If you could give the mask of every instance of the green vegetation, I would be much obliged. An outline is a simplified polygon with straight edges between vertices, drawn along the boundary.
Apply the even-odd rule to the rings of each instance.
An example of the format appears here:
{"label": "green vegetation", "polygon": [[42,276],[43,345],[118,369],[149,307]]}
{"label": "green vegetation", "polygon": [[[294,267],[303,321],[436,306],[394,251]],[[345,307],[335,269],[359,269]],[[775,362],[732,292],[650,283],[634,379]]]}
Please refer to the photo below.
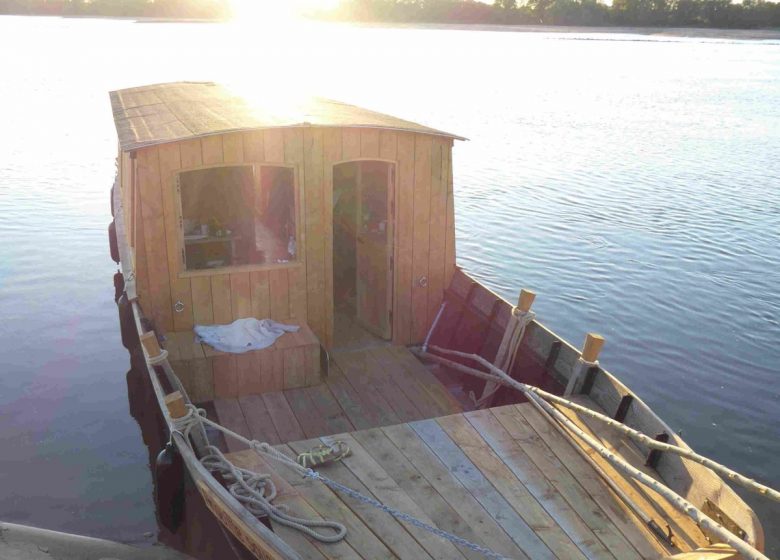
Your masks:
{"label": "green vegetation", "polygon": [[[539,25],[686,27],[747,28],[780,28],[780,1],[744,0],[737,2],[730,0],[613,0],[611,6],[597,0],[494,0],[493,4],[471,0],[342,0],[338,7],[309,15],[319,19],[340,21],[406,23]],[[30,14],[123,17],[134,17],[219,20],[231,17],[230,0],[0,0],[0,14]]]}
{"label": "green vegetation", "polygon": [[521,3],[514,0],[495,0],[493,5],[471,0],[344,0],[333,10],[316,14],[319,18],[347,21],[376,22],[405,22],[526,25],[531,24],[597,26],[706,27],[731,28],[780,28],[780,3],[763,0],[743,0],[740,4],[727,0],[614,0],[611,6],[596,0],[527,0]]}
{"label": "green vegetation", "polygon": [[135,17],[190,19],[224,19],[230,16],[229,0],[0,0],[0,14],[80,16]]}

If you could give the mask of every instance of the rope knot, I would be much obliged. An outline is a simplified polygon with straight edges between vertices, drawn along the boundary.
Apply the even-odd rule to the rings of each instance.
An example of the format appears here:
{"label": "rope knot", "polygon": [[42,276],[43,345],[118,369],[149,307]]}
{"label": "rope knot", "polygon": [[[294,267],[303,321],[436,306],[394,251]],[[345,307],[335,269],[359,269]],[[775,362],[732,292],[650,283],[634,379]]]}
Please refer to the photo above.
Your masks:
{"label": "rope knot", "polygon": [[530,310],[524,311],[517,307],[512,307],[512,314],[515,318],[519,320],[524,327],[531,323],[535,319],[536,315],[535,311]]}

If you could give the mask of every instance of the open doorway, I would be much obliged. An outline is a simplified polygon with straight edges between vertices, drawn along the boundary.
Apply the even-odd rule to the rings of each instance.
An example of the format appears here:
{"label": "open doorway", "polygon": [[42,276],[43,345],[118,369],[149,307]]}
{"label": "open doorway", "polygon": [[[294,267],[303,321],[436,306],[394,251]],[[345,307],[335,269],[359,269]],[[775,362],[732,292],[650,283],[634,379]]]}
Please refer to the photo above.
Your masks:
{"label": "open doorway", "polygon": [[395,164],[379,161],[357,161],[335,165],[333,171],[333,254],[334,346],[339,347],[359,347],[390,340],[392,336],[393,251],[393,209],[395,174]]}

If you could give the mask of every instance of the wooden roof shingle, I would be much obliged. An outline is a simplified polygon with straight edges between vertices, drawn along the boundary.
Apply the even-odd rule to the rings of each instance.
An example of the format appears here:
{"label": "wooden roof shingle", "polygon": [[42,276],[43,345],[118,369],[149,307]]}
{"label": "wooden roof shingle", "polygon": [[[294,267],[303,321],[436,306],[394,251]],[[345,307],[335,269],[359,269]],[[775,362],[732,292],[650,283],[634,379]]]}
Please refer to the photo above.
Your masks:
{"label": "wooden roof shingle", "polygon": [[309,126],[320,127],[363,127],[407,131],[465,140],[465,138],[388,115],[336,101],[320,98],[312,98],[305,101],[285,103],[283,107],[277,103],[265,107],[222,85],[211,82],[175,82],[130,88],[109,92],[121,150],[128,151],[147,146],[173,142],[211,135],[244,130]]}

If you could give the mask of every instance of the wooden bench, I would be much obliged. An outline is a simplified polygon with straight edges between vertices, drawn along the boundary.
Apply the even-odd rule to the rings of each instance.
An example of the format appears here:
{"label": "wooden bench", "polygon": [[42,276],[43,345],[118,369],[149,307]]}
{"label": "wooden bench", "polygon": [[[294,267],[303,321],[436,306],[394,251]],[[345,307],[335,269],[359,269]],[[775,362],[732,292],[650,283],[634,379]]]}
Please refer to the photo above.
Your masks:
{"label": "wooden bench", "polygon": [[241,354],[231,354],[218,351],[206,344],[197,343],[194,331],[179,331],[167,333],[164,345],[169,354],[168,359],[194,403],[223,398],[229,398],[315,385],[321,382],[320,371],[320,342],[307,324],[302,324],[298,332],[284,334],[270,347]]}

